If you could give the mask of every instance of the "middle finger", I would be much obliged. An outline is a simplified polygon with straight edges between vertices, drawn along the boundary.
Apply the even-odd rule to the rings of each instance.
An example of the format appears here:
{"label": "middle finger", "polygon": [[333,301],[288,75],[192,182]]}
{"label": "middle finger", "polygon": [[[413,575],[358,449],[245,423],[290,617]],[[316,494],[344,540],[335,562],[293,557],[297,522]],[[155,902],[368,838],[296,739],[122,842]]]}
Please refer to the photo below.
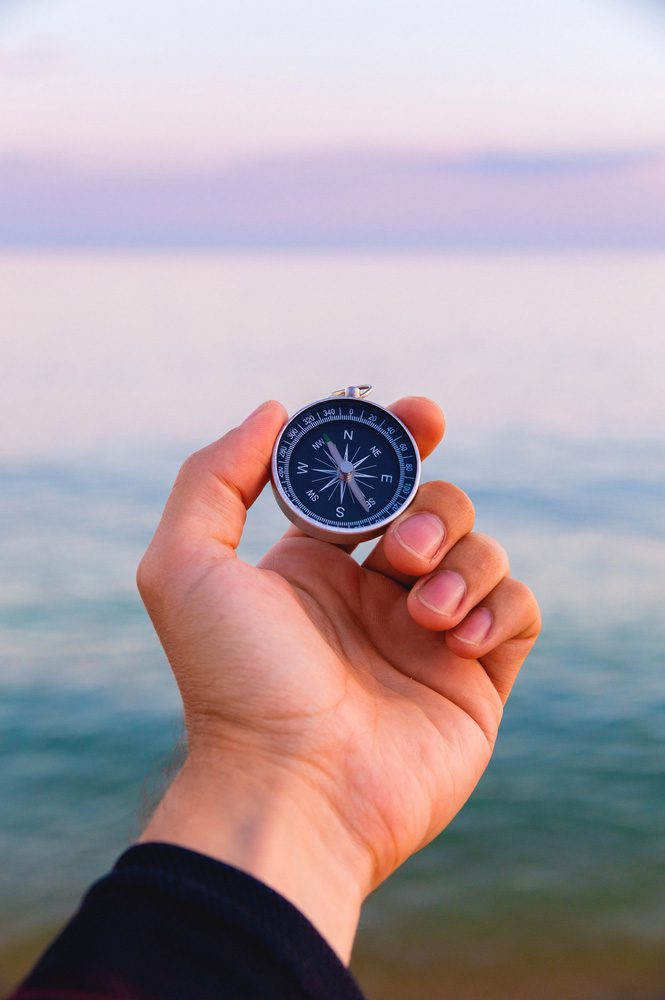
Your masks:
{"label": "middle finger", "polygon": [[407,599],[407,606],[412,618],[422,627],[437,631],[446,631],[453,628],[509,574],[509,562],[505,550],[496,540],[484,534],[472,532],[459,541],[439,564],[436,571],[418,580],[409,593]]}
{"label": "middle finger", "polygon": [[418,578],[432,571],[458,541],[472,530],[475,514],[472,502],[462,490],[450,483],[438,481],[422,484],[407,512],[390,525],[387,531],[376,544],[363,564],[366,569],[381,573],[406,586],[412,586]]}

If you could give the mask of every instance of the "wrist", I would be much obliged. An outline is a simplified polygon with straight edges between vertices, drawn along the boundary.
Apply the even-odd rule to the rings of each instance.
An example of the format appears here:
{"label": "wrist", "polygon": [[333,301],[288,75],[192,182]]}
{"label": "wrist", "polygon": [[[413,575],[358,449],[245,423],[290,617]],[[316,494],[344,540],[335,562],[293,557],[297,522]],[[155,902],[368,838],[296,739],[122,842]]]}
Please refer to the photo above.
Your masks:
{"label": "wrist", "polygon": [[324,793],[310,783],[291,761],[286,764],[252,757],[201,751],[191,753],[139,839],[174,843],[221,860],[254,876],[293,903],[311,922],[346,964],[349,960],[363,900],[370,890],[371,864],[360,844],[356,844]]}

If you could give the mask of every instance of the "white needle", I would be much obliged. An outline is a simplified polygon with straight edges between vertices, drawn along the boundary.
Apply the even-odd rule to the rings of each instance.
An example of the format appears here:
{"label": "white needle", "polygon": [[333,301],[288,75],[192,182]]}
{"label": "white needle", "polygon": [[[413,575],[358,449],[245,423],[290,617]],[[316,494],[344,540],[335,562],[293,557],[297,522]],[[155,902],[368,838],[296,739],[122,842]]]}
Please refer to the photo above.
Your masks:
{"label": "white needle", "polygon": [[362,505],[366,512],[370,512],[370,508],[363,492],[358,484],[353,477],[351,477],[348,484],[350,490]]}
{"label": "white needle", "polygon": [[324,436],[324,440],[332,457],[338,466],[348,484],[350,490],[368,514],[370,510],[366,497],[360,487],[355,481],[353,476],[354,468],[353,464],[343,458],[338,449],[326,433]]}
{"label": "white needle", "polygon": [[327,434],[324,434],[324,440],[332,457],[339,468],[342,469],[342,466],[346,464],[351,464],[345,462],[337,447],[328,436]]}

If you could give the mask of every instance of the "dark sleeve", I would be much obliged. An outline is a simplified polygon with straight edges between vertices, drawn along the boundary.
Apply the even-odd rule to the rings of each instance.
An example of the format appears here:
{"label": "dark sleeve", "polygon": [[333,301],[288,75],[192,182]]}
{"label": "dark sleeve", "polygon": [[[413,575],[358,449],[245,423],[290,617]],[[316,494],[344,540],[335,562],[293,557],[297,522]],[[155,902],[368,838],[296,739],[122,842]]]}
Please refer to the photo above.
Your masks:
{"label": "dark sleeve", "polygon": [[268,1000],[312,998],[319,1000],[362,1000],[362,995],[349,972],[311,923],[287,900],[250,875],[206,856],[169,844],[151,843],[133,847],[122,855],[110,873],[92,886],[78,911],[10,1000],[241,1000]]}

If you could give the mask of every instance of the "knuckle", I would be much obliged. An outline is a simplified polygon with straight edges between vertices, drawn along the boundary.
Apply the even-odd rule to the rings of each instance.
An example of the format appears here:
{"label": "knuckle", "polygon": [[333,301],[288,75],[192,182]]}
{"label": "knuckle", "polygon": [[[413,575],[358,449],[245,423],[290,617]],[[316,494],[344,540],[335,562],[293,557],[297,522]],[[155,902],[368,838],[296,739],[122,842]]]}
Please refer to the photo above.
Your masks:
{"label": "knuckle", "polygon": [[537,602],[533,593],[526,583],[516,579],[512,578],[506,582],[510,590],[512,598],[516,601],[523,604],[537,606]]}
{"label": "knuckle", "polygon": [[509,556],[504,546],[491,536],[481,532],[474,532],[471,536],[474,548],[474,558],[485,568],[490,569],[498,566],[502,569],[505,576],[509,572],[510,566]]}
{"label": "knuckle", "polygon": [[176,483],[189,480],[192,476],[196,474],[200,468],[201,462],[201,451],[196,451],[187,457],[182,464],[176,478]]}
{"label": "knuckle", "polygon": [[536,637],[540,632],[542,624],[542,617],[540,607],[537,598],[529,586],[522,581],[510,579],[513,599],[523,608],[523,617],[529,621],[528,632]]}
{"label": "knuckle", "polygon": [[469,531],[475,522],[476,513],[474,504],[468,495],[460,488],[452,484],[446,484],[451,492],[451,498],[453,499],[458,512],[458,516],[466,522]]}
{"label": "knuckle", "polygon": [[421,501],[431,502],[435,494],[437,488],[440,484],[436,481],[431,481],[431,480],[420,484],[418,491],[418,499]]}
{"label": "knuckle", "polygon": [[461,488],[450,482],[435,479],[424,484],[419,488],[419,499],[427,506],[432,508],[435,513],[442,513],[445,519],[450,519],[451,517],[460,522],[470,531],[475,520],[475,508],[470,498]]}
{"label": "knuckle", "polygon": [[177,562],[175,554],[170,550],[168,545],[165,547],[161,542],[153,540],[140,561],[136,573],[136,582],[139,593],[148,610],[156,607],[161,600],[166,591],[168,582],[173,575]]}
{"label": "knuckle", "polygon": [[136,582],[139,593],[146,604],[147,604],[154,592],[155,581],[156,579],[154,557],[151,549],[149,548],[139,562],[136,572]]}

